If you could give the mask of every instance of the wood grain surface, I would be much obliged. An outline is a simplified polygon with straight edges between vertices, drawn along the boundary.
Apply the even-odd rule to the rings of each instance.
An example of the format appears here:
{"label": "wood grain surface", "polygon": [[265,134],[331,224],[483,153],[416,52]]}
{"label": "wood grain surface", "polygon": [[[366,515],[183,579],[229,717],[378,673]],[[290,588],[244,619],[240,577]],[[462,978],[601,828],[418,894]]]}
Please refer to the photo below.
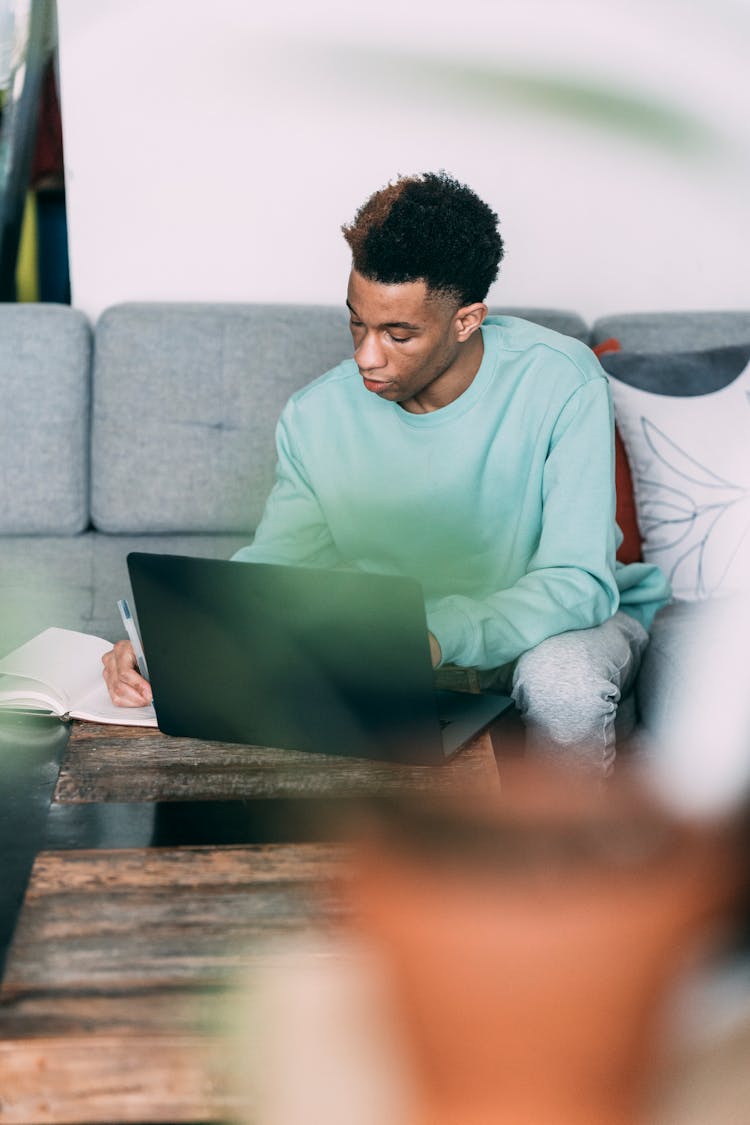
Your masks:
{"label": "wood grain surface", "polygon": [[77,1035],[69,1039],[34,1040],[30,1043],[0,1042],[0,1121],[7,1125],[94,1125],[143,1122],[172,1124],[191,1122],[251,1120],[251,1112],[244,1100],[233,1094],[226,1072],[227,1044],[221,1039],[195,1035],[147,1036],[125,1039],[98,1033]]}
{"label": "wood grain surface", "polygon": [[171,986],[184,981],[207,985],[246,963],[263,939],[305,929],[333,909],[326,888],[335,870],[343,870],[343,849],[338,845],[304,844],[216,848],[196,847],[59,852],[43,852],[37,857],[9,956],[0,997],[4,1007],[13,996],[39,989],[126,991],[156,985]]}
{"label": "wood grain surface", "polygon": [[219,848],[144,849],[40,853],[35,864],[0,992],[0,1123],[205,1121],[231,1119],[238,1107],[226,1071],[228,1040],[221,1017],[226,1004],[225,992],[239,972],[272,959],[280,939],[326,928],[342,912],[335,884],[346,872],[346,851],[339,846],[314,844]]}
{"label": "wood grain surface", "polygon": [[400,792],[483,791],[490,785],[498,785],[497,769],[489,733],[480,734],[448,763],[437,766],[412,766],[262,747],[177,738],[152,729],[121,727],[75,722],[73,727],[53,799],[58,803],[299,797],[350,797]]}
{"label": "wood grain surface", "polygon": [[[12,943],[0,995],[0,1125],[64,1125],[125,1122],[203,1122],[253,1119],[246,1105],[240,1106],[226,1071],[232,1045],[222,1019],[228,989],[250,967],[268,964],[285,942],[328,929],[342,914],[341,879],[347,876],[346,849],[340,844],[290,844],[44,851],[37,856]],[[154,730],[75,722],[72,727],[52,806],[168,801],[210,801],[279,798],[371,797],[386,794],[482,792],[500,785],[490,735],[483,733],[446,765],[419,767],[171,737]]]}

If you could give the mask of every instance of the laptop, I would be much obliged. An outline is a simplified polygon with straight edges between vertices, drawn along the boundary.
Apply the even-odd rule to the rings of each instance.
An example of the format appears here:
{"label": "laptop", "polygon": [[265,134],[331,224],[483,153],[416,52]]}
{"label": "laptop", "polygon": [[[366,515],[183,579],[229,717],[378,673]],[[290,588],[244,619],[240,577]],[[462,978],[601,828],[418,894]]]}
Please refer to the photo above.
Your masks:
{"label": "laptop", "polygon": [[329,570],[136,552],[128,555],[128,567],[160,730],[173,735],[414,764],[442,763],[511,705],[507,696],[435,691],[422,589],[415,579],[342,570]]}

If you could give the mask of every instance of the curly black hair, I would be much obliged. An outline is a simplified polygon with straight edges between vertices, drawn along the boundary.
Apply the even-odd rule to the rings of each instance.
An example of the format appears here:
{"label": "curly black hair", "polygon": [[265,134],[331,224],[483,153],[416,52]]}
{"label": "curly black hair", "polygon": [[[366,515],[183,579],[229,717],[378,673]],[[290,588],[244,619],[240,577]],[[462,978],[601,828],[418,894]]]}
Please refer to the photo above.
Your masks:
{"label": "curly black hair", "polygon": [[395,284],[423,279],[429,292],[444,294],[464,305],[484,300],[491,284],[495,280],[504,251],[496,213],[469,188],[443,171],[399,178],[371,196],[358,210],[352,223],[341,228],[352,251],[354,268],[365,277],[386,284]]}

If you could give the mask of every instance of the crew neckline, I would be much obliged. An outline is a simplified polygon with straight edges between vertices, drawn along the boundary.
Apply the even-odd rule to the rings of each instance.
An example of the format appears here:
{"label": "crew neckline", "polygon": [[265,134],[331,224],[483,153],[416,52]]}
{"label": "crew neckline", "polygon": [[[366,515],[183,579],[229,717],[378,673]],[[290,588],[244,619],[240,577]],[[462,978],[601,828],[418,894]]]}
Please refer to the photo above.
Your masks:
{"label": "crew neckline", "polygon": [[472,408],[485,391],[491,379],[494,370],[498,348],[498,333],[487,333],[482,325],[483,356],[476,374],[464,392],[451,402],[435,410],[424,413],[413,413],[405,410],[396,402],[390,404],[402,423],[417,429],[437,426],[456,420]]}

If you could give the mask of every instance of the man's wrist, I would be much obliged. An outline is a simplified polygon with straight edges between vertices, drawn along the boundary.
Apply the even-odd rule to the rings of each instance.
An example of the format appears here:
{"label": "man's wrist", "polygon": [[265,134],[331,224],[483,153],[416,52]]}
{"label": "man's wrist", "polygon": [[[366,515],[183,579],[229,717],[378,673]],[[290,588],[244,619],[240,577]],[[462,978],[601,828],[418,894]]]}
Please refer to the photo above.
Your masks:
{"label": "man's wrist", "polygon": [[429,643],[430,647],[430,654],[433,668],[437,668],[442,663],[442,653],[440,645],[437,639],[432,632],[428,632]]}

